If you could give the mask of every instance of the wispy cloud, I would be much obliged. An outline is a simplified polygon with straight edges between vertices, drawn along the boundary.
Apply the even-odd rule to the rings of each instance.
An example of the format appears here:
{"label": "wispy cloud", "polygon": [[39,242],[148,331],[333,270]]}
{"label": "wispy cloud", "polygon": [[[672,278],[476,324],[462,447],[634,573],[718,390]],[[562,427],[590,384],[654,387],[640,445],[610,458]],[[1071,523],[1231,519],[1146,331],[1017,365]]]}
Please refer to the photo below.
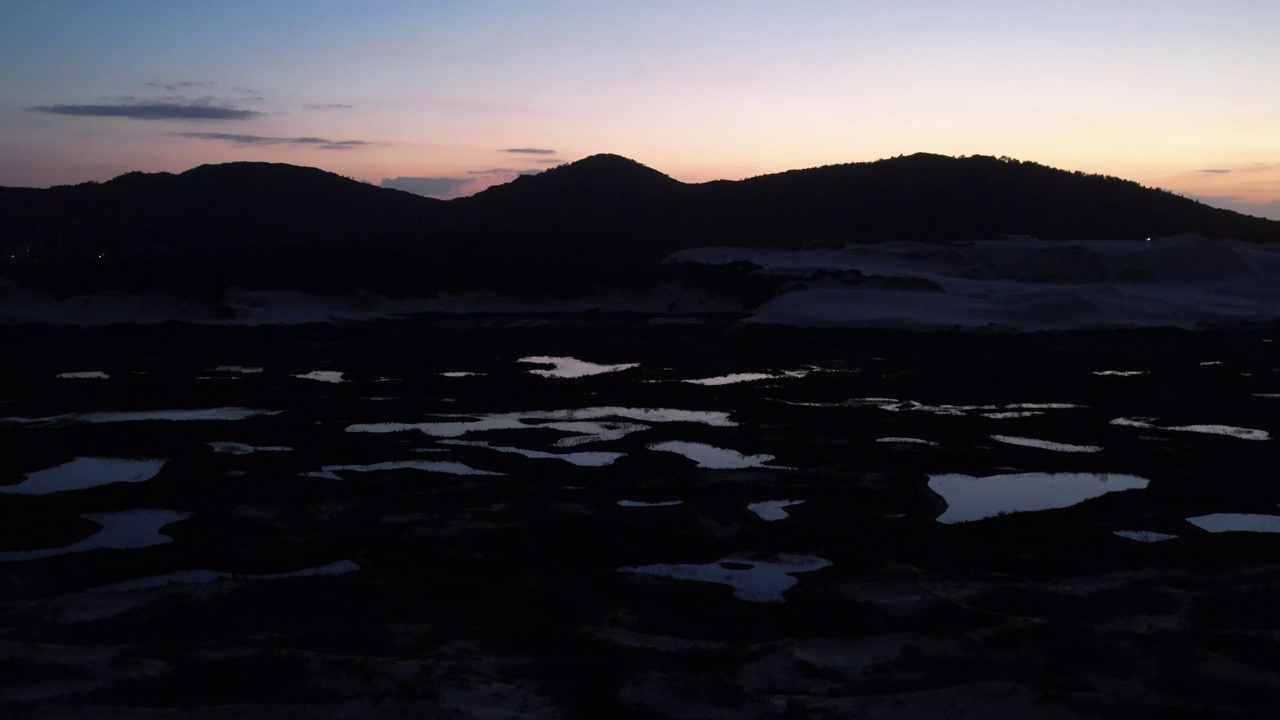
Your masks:
{"label": "wispy cloud", "polygon": [[147,82],[144,86],[150,88],[161,89],[172,92],[196,89],[209,89],[217,87],[218,83],[210,81],[180,81],[176,82],[168,83]]}
{"label": "wispy cloud", "polygon": [[1212,174],[1228,174],[1233,171],[1229,169],[1202,169],[1197,171],[1201,173]]}
{"label": "wispy cloud", "polygon": [[543,170],[539,168],[523,169],[499,168],[491,168],[491,169],[467,171],[469,175],[486,176],[497,176],[510,177],[520,175],[540,174]]}
{"label": "wispy cloud", "polygon": [[473,181],[469,178],[433,177],[399,177],[395,178],[385,178],[380,182],[380,187],[400,190],[424,196],[441,198],[455,195],[465,186]]}
{"label": "wispy cloud", "polygon": [[329,103],[327,104],[307,104],[303,106],[306,109],[327,111],[328,110],[343,110],[354,109],[355,106],[351,104],[339,103]]}
{"label": "wispy cloud", "polygon": [[119,117],[142,120],[177,120],[210,121],[244,120],[258,117],[263,113],[230,105],[199,102],[155,102],[140,101],[112,104],[63,104],[31,107],[30,111],[62,115],[89,117]]}
{"label": "wispy cloud", "polygon": [[566,162],[562,159],[558,158],[531,158],[529,161],[542,164],[560,164]]}
{"label": "wispy cloud", "polygon": [[213,132],[184,132],[171,134],[180,137],[195,139],[223,141],[243,145],[311,145],[316,146],[320,149],[333,150],[345,150],[370,145],[368,141],[356,140],[333,141],[323,138],[307,136],[289,137],[262,136],[256,135]]}
{"label": "wispy cloud", "polygon": [[500,151],[506,153],[523,154],[548,155],[554,154],[557,152],[552,149],[528,148],[507,148]]}

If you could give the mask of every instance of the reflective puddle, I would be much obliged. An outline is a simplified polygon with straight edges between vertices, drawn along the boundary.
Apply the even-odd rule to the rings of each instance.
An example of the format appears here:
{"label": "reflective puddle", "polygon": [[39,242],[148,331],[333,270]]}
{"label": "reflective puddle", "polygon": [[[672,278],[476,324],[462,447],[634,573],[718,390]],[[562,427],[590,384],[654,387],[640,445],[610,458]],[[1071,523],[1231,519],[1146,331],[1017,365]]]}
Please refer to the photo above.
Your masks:
{"label": "reflective puddle", "polygon": [[1020,446],[1037,448],[1059,452],[1078,453],[1094,453],[1099,452],[1103,449],[1099,446],[1066,444],[1016,436],[992,435],[992,439],[1002,443]]}
{"label": "reflective puddle", "polygon": [[264,367],[256,367],[233,365],[221,365],[214,368],[213,372],[218,372],[238,374],[258,374],[264,372]]}
{"label": "reflective puddle", "polygon": [[784,593],[799,582],[792,574],[815,571],[831,565],[830,561],[816,556],[781,554],[767,560],[741,555],[731,555],[716,563],[700,564],[656,564],[634,567],[619,567],[619,572],[649,575],[722,584],[733,587],[735,597],[749,602],[785,602]]}
{"label": "reflective puddle", "polygon": [[442,440],[440,444],[459,446],[480,447],[499,452],[516,454],[535,459],[554,459],[585,467],[599,467],[611,465],[615,461],[624,456],[624,453],[610,452],[583,452],[555,453],[531,450],[521,448],[491,445],[485,441]]}
{"label": "reflective puddle", "polygon": [[1104,376],[1131,377],[1146,374],[1145,371],[1127,370],[1105,370],[1101,371],[1093,371],[1093,375]]}
{"label": "reflective puddle", "polygon": [[804,503],[804,500],[771,500],[747,504],[747,509],[759,516],[762,520],[769,521],[776,521],[784,519],[790,515],[784,508]]}
{"label": "reflective puddle", "polygon": [[257,416],[278,414],[283,411],[233,407],[203,409],[73,413],[50,417],[36,418],[9,417],[0,419],[0,423],[43,425],[57,425],[77,423],[94,424],[125,422],[160,421],[235,421]]}
{"label": "reflective puddle", "polygon": [[747,382],[776,379],[797,378],[804,377],[815,370],[799,370],[783,371],[779,373],[764,373],[760,372],[746,373],[736,373],[706,378],[681,380],[685,383],[706,386],[719,386]]}
{"label": "reflective puddle", "polygon": [[294,448],[283,446],[256,446],[234,442],[226,442],[216,441],[208,443],[212,448],[214,452],[225,453],[236,455],[241,455],[250,454],[256,452],[279,452],[292,451]]}
{"label": "reflective puddle", "polygon": [[385,433],[416,431],[435,437],[456,438],[475,432],[537,428],[559,431],[567,434],[553,444],[557,447],[570,447],[587,443],[615,440],[632,433],[649,429],[648,423],[689,422],[719,427],[736,427],[736,423],[730,420],[728,413],[715,411],[695,411],[659,408],[594,407],[582,409],[542,411],[481,415],[444,415],[438,417],[461,418],[442,422],[410,423],[367,423],[348,426],[346,432]]}
{"label": "reflective puddle", "polygon": [[343,479],[336,473],[345,471],[354,472],[370,472],[409,469],[448,474],[461,475],[501,476],[503,473],[475,469],[463,463],[448,461],[414,461],[393,461],[364,465],[337,465],[323,466],[320,471],[305,472],[305,476],[334,480]]}
{"label": "reflective puddle", "polygon": [[109,375],[105,372],[101,371],[77,371],[75,372],[67,372],[59,374],[55,377],[63,379],[109,379]]}
{"label": "reflective puddle", "polygon": [[891,398],[870,397],[849,399],[844,405],[855,407],[872,407],[892,412],[922,412],[932,414],[950,416],[963,416],[973,414],[994,418],[1010,418],[1025,417],[1042,414],[1047,410],[1075,409],[1085,407],[1078,404],[1049,402],[1043,403],[1029,402],[1023,403],[975,405],[931,404],[922,403],[912,400],[902,400]]}
{"label": "reflective puddle", "polygon": [[342,575],[360,570],[359,565],[349,560],[343,560],[321,566],[280,573],[254,574],[241,574],[209,570],[196,570],[182,571],[94,588],[91,592],[124,592],[160,588],[177,585],[209,583],[226,580],[237,581],[272,580],[279,579]]}
{"label": "reflective puddle", "polygon": [[637,367],[640,363],[628,363],[608,365],[597,364],[571,357],[551,356],[529,356],[521,358],[516,362],[546,365],[551,365],[552,369],[536,369],[528,371],[533,374],[545,377],[562,378],[577,378],[621,371]]}
{"label": "reflective puddle", "polygon": [[341,383],[346,381],[343,378],[344,373],[339,371],[321,370],[317,370],[302,374],[295,375],[296,378],[329,383]]}
{"label": "reflective puddle", "polygon": [[167,510],[132,510],[119,512],[83,515],[83,517],[102,526],[99,531],[85,539],[61,548],[0,552],[0,561],[25,561],[96,549],[120,549],[143,548],[172,542],[173,538],[159,532],[163,527],[190,517],[190,513]]}
{"label": "reflective puddle", "polygon": [[1216,513],[1202,516],[1187,518],[1188,522],[1206,531],[1214,533],[1231,532],[1245,532],[1280,533],[1280,516],[1264,514],[1222,513]]}
{"label": "reflective puddle", "polygon": [[1152,423],[1153,418],[1114,418],[1109,424],[1145,429],[1201,433],[1228,436],[1246,440],[1261,441],[1270,439],[1269,433],[1264,430],[1217,424],[1200,424],[1180,426],[1162,426]]}
{"label": "reflective puddle", "polygon": [[471,377],[484,375],[482,373],[463,371],[450,371],[440,373],[441,377],[456,378]]}
{"label": "reflective puddle", "polygon": [[1177,535],[1148,531],[1138,531],[1120,530],[1113,533],[1117,536],[1136,541],[1149,543],[1165,541],[1178,538]]}
{"label": "reflective puddle", "polygon": [[787,467],[766,465],[776,457],[767,454],[753,455],[745,455],[733,450],[716,447],[702,443],[678,441],[667,441],[648,445],[648,450],[677,453],[695,462],[699,468],[716,469],[742,469],[749,468],[794,469]]}
{"label": "reflective puddle", "polygon": [[914,444],[930,446],[938,446],[936,442],[918,438],[906,437],[883,437],[876,440],[879,443],[902,444]]}
{"label": "reflective puddle", "polygon": [[942,497],[947,505],[946,511],[937,518],[938,522],[950,524],[977,520],[1015,512],[1028,512],[1067,507],[1112,492],[1146,488],[1149,481],[1133,475],[1102,473],[1018,473],[979,477],[956,474],[930,475],[928,487]]}
{"label": "reflective puddle", "polygon": [[163,459],[132,459],[81,457],[61,465],[27,474],[25,480],[14,485],[0,487],[0,492],[12,494],[44,494],[95,487],[115,483],[127,483],[142,482],[153,478],[168,461]]}
{"label": "reflective puddle", "polygon": [[635,508],[669,507],[681,505],[683,501],[679,500],[662,501],[656,502],[651,502],[628,500],[619,500],[616,504],[622,507]]}

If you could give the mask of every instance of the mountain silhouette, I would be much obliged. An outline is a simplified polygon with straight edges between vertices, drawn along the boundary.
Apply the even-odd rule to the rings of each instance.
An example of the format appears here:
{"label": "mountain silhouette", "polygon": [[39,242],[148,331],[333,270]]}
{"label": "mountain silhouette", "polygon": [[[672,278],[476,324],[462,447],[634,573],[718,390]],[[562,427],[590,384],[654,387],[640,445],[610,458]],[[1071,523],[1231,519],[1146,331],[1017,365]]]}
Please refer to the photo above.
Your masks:
{"label": "mountain silhouette", "polygon": [[374,186],[317,169],[270,163],[242,162],[201,166],[179,174],[131,172],[109,181],[43,189],[0,188],[2,272],[19,280],[73,289],[108,287],[216,292],[229,284],[335,290],[361,288],[413,294],[439,289],[578,290],[592,286],[642,282],[672,251],[706,245],[801,247],[903,239],[942,243],[1019,234],[1047,239],[1131,239],[1187,233],[1255,241],[1280,241],[1280,223],[1220,209],[1119,178],[1058,170],[1035,163],[985,156],[953,157],[921,153],[872,162],[840,164],[729,181],[688,184],[619,155],[596,155],[447,202]]}

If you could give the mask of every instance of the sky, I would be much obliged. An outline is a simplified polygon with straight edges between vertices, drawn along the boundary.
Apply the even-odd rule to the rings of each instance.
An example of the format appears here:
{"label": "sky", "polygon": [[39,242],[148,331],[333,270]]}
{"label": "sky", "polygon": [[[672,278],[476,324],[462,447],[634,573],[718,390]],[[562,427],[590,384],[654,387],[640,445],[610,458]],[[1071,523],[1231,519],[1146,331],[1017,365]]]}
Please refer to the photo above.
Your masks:
{"label": "sky", "polygon": [[367,182],[445,198],[602,152],[624,155],[686,182],[727,179],[915,153],[1009,156],[1065,169],[1118,176],[1232,209],[1280,219],[1280,3],[1275,0],[878,1],[634,0],[417,1],[241,0],[0,0],[0,185],[41,187],[107,179],[131,170],[179,172],[204,163],[255,160],[314,166]]}

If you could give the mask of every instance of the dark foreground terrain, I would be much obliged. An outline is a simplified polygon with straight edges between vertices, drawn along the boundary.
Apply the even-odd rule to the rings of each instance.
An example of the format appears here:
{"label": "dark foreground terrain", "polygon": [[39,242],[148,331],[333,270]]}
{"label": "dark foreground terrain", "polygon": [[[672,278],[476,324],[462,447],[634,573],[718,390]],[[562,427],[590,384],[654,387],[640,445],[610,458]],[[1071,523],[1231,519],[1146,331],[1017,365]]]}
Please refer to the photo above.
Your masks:
{"label": "dark foreground terrain", "polygon": [[[537,318],[430,318],[345,325],[227,328],[176,324],[90,328],[2,327],[0,482],[14,490],[27,474],[82,458],[167,459],[154,479],[42,494],[0,495],[0,717],[569,718],[1265,717],[1280,704],[1280,534],[1206,531],[1186,519],[1216,513],[1277,513],[1276,453],[1280,384],[1280,329],[1016,334],[813,331],[736,327],[728,317],[657,326],[640,317],[584,315],[568,323]],[[1028,471],[1140,475],[1150,484],[1065,507],[958,523],[938,522],[948,503],[929,487],[930,475],[987,476]],[[176,518],[135,548],[94,549],[23,560],[22,551],[64,547],[90,537],[103,525],[82,516],[166,509]],[[773,560],[794,569],[769,591],[661,576],[656,564],[707,565],[724,577],[765,577]],[[525,356],[563,356],[637,367],[580,378],[542,377]],[[238,419],[142,419],[97,413],[214,408],[281,411]],[[739,452],[740,469],[701,467],[685,455],[649,446],[690,441]],[[736,373],[768,373],[774,377],[714,386],[679,382]],[[760,518],[749,503],[800,499],[777,521]],[[1084,453],[1007,443],[993,435],[1102,449]],[[429,423],[425,430],[358,432],[372,423]],[[1115,531],[1143,531],[1178,536],[1161,542],[1138,542]],[[107,379],[56,375],[101,370]]]}

